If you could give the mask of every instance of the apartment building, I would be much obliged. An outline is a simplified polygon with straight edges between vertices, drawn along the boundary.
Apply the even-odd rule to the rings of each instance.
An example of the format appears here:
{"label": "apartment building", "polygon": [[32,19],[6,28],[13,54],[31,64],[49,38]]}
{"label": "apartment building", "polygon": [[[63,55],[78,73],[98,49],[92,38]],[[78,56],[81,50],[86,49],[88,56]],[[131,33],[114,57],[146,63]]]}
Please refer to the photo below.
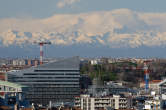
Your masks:
{"label": "apartment building", "polygon": [[126,109],[127,107],[127,99],[125,98],[123,98],[118,95],[109,96],[103,97],[90,97],[90,95],[80,95],[80,97],[75,97],[75,106],[81,108],[83,110],[96,110],[103,109],[107,107],[110,107],[117,110],[118,109]]}

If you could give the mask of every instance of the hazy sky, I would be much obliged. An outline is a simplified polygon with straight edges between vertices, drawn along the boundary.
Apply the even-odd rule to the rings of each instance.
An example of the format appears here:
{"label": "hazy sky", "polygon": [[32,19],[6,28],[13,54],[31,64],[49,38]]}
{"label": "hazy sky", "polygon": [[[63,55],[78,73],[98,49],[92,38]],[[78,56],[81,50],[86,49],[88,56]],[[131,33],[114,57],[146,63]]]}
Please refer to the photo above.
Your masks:
{"label": "hazy sky", "polygon": [[35,41],[51,41],[53,45],[45,47],[47,57],[68,56],[78,55],[81,56],[96,56],[131,57],[166,57],[166,37],[166,0],[0,0],[0,57],[29,57],[27,56],[37,57],[39,54],[39,50],[37,46],[32,43]]}
{"label": "hazy sky", "polygon": [[[164,12],[166,11],[166,7],[165,6],[166,2],[165,0],[0,0],[0,16],[1,18],[12,17],[37,17],[35,18],[42,17],[46,17],[54,15],[56,13],[83,13],[91,11],[97,11],[110,10],[122,8],[126,8],[137,11],[146,12]],[[64,6],[60,7],[57,4],[61,2],[65,2],[67,3],[64,3]],[[73,1],[72,3],[68,3],[66,2],[69,1]]]}

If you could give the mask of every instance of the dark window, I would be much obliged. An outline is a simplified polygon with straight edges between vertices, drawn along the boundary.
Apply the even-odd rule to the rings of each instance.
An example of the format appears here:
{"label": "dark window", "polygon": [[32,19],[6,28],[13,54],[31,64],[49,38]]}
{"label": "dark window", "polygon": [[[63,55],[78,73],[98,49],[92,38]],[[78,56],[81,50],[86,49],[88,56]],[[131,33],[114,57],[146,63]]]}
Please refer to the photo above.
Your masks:
{"label": "dark window", "polygon": [[34,70],[34,72],[79,72],[79,70]]}

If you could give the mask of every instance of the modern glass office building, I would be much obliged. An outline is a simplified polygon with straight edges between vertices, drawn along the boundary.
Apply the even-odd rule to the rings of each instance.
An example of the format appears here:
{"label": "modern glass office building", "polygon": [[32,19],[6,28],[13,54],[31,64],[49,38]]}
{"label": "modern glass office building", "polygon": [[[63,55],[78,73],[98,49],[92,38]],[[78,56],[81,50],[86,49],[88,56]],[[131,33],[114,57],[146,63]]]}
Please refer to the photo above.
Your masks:
{"label": "modern glass office building", "polygon": [[37,67],[33,67],[28,69],[17,72],[8,73],[8,81],[14,82],[20,84],[29,86],[29,91],[26,91],[26,93],[25,97],[31,101],[32,102],[40,104],[46,105],[51,101],[55,103],[58,102],[69,102],[73,101],[75,96],[79,96],[80,94],[80,87],[79,82],[80,74],[79,67],[80,61],[78,57],[71,57],[73,58],[66,59],[59,61],[41,65]]}

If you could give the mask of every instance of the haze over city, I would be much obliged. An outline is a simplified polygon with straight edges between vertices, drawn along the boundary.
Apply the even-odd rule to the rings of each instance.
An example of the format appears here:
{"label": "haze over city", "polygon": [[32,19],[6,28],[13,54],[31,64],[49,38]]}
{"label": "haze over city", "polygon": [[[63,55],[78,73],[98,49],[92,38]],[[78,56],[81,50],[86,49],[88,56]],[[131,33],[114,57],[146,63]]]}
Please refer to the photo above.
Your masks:
{"label": "haze over city", "polygon": [[0,0],[0,110],[166,110],[166,5],[166,0]]}
{"label": "haze over city", "polygon": [[6,1],[0,0],[0,50],[1,52],[0,57],[39,57],[39,46],[33,43],[36,41],[49,41],[53,44],[45,47],[44,46],[45,56],[48,57],[61,57],[78,56],[89,57],[101,56],[124,57],[159,57],[165,58],[166,50],[165,45],[166,47],[166,18],[166,10],[165,5],[166,1],[148,0],[136,0],[138,1],[130,0],[48,0],[50,1],[42,0],[30,0],[26,1],[18,0],[4,0]]}

